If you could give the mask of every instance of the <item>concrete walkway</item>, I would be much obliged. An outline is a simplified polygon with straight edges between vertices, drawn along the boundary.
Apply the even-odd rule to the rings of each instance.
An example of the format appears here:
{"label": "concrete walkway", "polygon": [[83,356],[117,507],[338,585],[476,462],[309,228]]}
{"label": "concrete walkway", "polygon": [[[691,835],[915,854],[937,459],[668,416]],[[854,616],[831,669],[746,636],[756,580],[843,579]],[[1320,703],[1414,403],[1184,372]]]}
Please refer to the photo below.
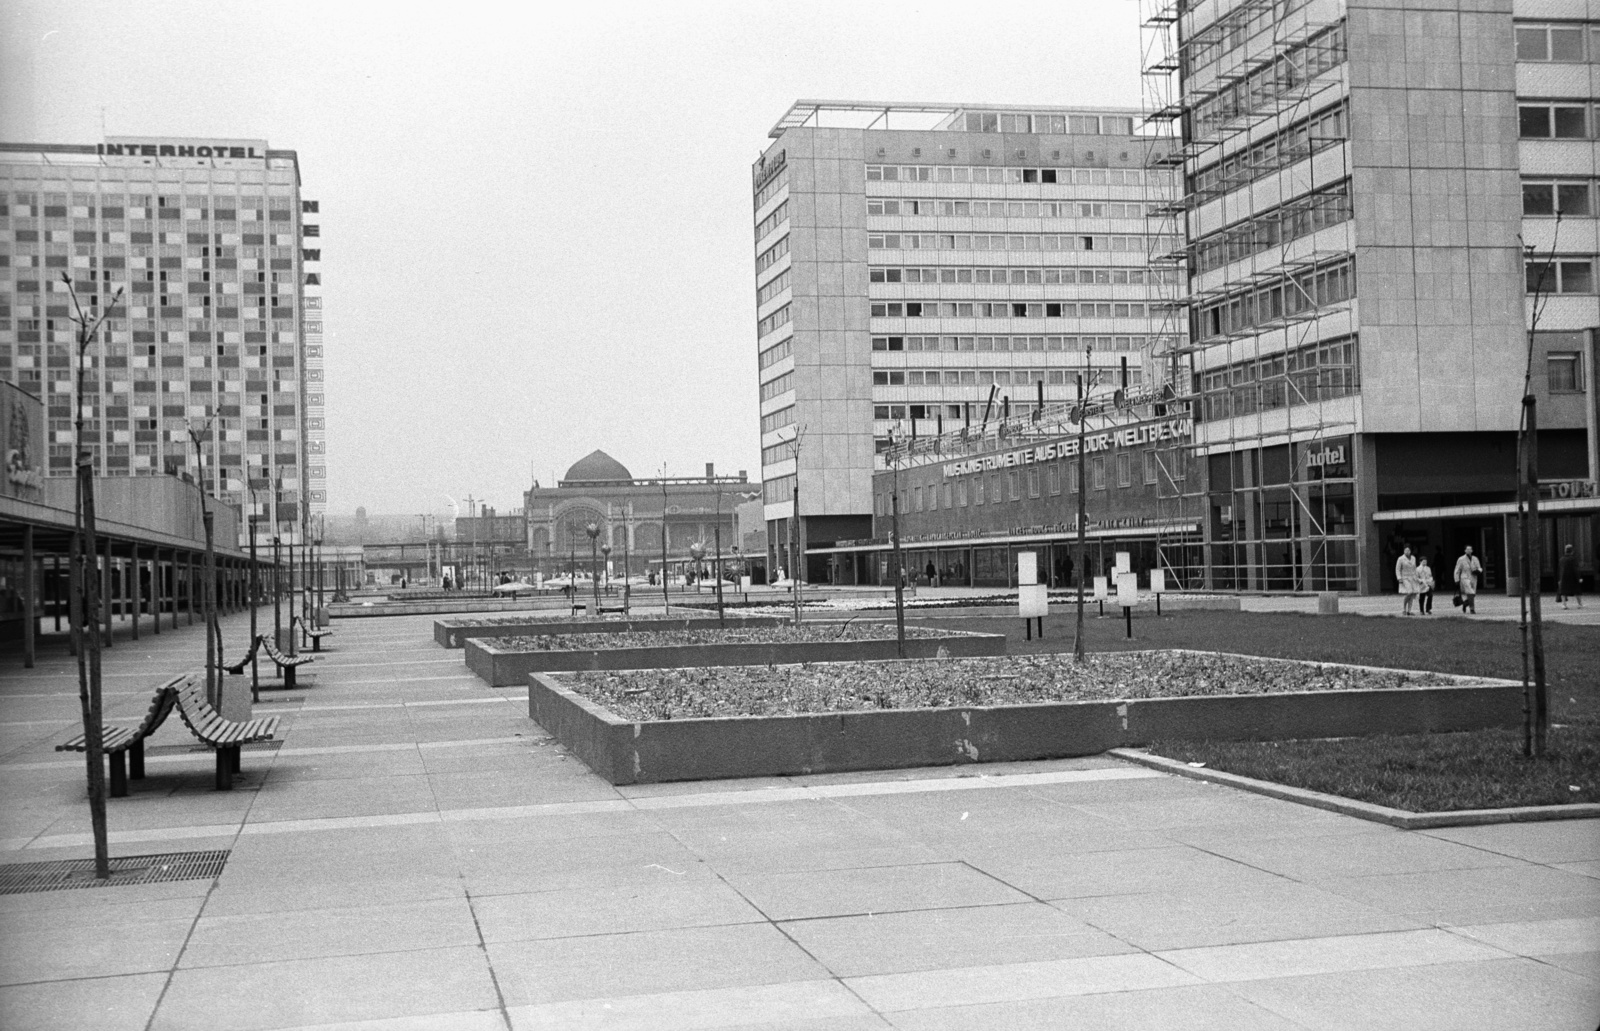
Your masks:
{"label": "concrete walkway", "polygon": [[[212,763],[174,716],[151,742],[146,779],[109,804],[114,856],[230,849],[219,878],[0,896],[0,1026],[8,1029],[338,1029],[372,1031],[611,1028],[922,1029],[1522,1029],[1592,1031],[1600,1017],[1600,820],[1406,832],[1102,759],[614,789],[562,752],[527,719],[523,691],[489,689],[430,638],[431,618],[345,621],[295,691],[267,691],[255,714],[282,714],[281,747],[246,747],[235,791],[211,791]],[[51,751],[77,721],[71,659],[56,650],[27,672],[13,653],[0,660],[0,865],[90,854],[82,761]],[[107,714],[134,716],[162,677],[202,661],[202,633],[184,627],[107,653]],[[231,648],[246,637],[242,617],[224,623]]]}

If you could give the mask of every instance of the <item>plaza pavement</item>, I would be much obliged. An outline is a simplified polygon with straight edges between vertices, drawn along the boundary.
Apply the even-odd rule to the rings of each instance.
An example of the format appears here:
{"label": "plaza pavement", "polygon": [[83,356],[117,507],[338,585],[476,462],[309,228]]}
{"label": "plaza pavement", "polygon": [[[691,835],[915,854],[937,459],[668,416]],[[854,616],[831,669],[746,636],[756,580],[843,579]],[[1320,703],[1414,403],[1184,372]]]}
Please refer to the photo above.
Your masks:
{"label": "plaza pavement", "polygon": [[[606,1028],[921,1029],[1521,1029],[1593,1031],[1600,1016],[1600,821],[1569,821],[1408,832],[1097,758],[1023,764],[614,788],[568,756],[527,719],[524,691],[488,688],[430,638],[431,616],[343,621],[297,690],[265,692],[255,714],[281,713],[280,745],[247,747],[233,792],[212,791],[212,760],[174,715],[151,741],[146,778],[108,806],[114,856],[229,848],[217,879],[0,896],[0,1027],[7,1029],[334,1029],[377,1031]],[[0,656],[0,864],[90,855],[82,759],[50,750],[78,721],[72,661],[57,646],[27,671],[13,649]],[[133,643],[123,628],[105,660],[107,717],[136,717],[161,679],[204,660],[199,627],[149,636]],[[230,649],[246,638],[244,616],[223,621]]]}

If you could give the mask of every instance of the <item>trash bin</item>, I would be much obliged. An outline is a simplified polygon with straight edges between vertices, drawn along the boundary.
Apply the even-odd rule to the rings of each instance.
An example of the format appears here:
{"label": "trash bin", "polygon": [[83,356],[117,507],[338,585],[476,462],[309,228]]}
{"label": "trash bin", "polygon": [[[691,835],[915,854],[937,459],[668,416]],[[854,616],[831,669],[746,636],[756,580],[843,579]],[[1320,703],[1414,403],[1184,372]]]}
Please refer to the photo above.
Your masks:
{"label": "trash bin", "polygon": [[1339,614],[1339,595],[1334,592],[1319,592],[1318,597],[1318,615]]}

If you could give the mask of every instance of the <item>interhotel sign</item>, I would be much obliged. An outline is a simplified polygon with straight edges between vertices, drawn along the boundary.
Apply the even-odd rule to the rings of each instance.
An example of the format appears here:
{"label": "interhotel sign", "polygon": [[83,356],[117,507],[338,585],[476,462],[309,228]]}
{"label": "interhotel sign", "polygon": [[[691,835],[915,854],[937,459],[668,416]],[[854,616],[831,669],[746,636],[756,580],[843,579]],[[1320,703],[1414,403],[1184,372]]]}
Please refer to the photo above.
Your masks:
{"label": "interhotel sign", "polygon": [[100,156],[121,157],[221,159],[266,161],[267,142],[263,140],[222,140],[187,138],[135,138],[113,137],[96,146]]}
{"label": "interhotel sign", "polygon": [[[1047,462],[1060,458],[1075,457],[1079,452],[1079,439],[1072,437],[1032,447],[945,464],[943,474],[946,478]],[[1113,431],[1084,435],[1083,453],[1091,454],[1186,438],[1192,436],[1192,420],[1186,418],[1143,423]]]}

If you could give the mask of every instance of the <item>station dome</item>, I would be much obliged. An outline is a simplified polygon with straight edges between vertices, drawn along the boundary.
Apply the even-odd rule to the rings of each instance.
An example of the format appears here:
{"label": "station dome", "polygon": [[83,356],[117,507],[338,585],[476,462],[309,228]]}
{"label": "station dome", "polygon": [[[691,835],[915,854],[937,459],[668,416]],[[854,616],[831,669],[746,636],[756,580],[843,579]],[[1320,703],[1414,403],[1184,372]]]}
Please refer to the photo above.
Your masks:
{"label": "station dome", "polygon": [[629,470],[602,450],[595,450],[571,466],[566,472],[563,482],[631,482],[633,478]]}

